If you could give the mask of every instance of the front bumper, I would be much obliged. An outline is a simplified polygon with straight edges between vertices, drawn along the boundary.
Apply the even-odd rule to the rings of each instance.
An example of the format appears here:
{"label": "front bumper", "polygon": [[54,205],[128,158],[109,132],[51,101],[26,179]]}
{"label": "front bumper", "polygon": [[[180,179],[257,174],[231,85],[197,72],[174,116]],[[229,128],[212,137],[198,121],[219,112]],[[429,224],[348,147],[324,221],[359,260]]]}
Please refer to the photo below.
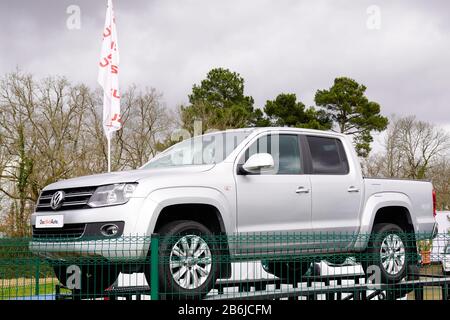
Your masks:
{"label": "front bumper", "polygon": [[[150,236],[147,237],[147,224],[138,219],[148,217],[151,210],[146,212],[146,214],[141,216],[141,213],[145,199],[143,198],[132,198],[127,204],[118,206],[88,209],[84,209],[65,211],[53,211],[37,212],[32,215],[31,223],[34,227],[36,220],[39,216],[64,215],[64,226],[82,225],[86,225],[83,234],[79,237],[71,238],[57,237],[58,231],[52,231],[57,235],[54,237],[34,237],[29,244],[30,251],[42,257],[55,260],[76,260],[80,258],[96,258],[105,259],[111,261],[119,261],[141,260],[146,258],[149,249],[150,241]],[[107,238],[98,234],[100,227],[104,224],[113,223],[118,224],[118,222],[123,223],[123,228],[119,234],[115,237]]]}
{"label": "front bumper", "polygon": [[150,237],[143,237],[123,236],[115,239],[101,240],[67,241],[31,241],[28,248],[35,254],[47,259],[65,261],[75,261],[82,260],[87,258],[92,259],[106,260],[114,262],[143,260],[147,255],[150,245]]}
{"label": "front bumper", "polygon": [[[98,222],[83,224],[66,224],[61,228],[36,228],[33,224],[32,229],[32,236],[33,240],[47,241],[58,240],[99,240],[114,239],[122,236],[125,223],[122,221],[112,221],[110,222]],[[114,226],[116,229],[116,234],[105,235],[104,232],[108,226]]]}

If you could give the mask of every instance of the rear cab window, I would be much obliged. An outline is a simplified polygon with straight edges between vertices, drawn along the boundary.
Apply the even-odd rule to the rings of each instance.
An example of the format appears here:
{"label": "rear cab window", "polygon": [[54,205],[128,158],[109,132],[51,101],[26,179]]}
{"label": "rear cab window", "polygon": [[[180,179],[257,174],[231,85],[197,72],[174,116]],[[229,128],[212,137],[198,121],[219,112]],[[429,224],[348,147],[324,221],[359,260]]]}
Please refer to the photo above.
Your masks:
{"label": "rear cab window", "polygon": [[310,153],[311,156],[312,174],[344,175],[349,174],[349,165],[341,139],[317,136],[307,136],[306,138]]}

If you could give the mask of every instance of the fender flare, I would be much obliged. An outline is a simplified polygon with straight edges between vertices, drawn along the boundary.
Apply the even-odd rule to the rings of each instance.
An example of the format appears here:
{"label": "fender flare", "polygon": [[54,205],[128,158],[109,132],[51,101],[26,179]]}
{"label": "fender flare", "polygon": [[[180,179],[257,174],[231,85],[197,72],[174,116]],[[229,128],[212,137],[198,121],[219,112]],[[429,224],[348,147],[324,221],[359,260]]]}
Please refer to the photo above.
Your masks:
{"label": "fender flare", "polygon": [[368,243],[368,238],[372,231],[376,215],[380,209],[388,207],[403,207],[408,210],[415,232],[417,232],[417,223],[412,214],[411,215],[413,206],[410,198],[406,194],[398,192],[380,192],[370,196],[366,203],[360,219],[360,225],[359,236],[355,244],[355,250],[361,250],[365,249]]}
{"label": "fender flare", "polygon": [[[158,219],[163,209],[169,206],[187,204],[201,204],[213,206],[218,212],[225,233],[232,233],[235,229],[234,209],[230,206],[226,197],[221,192],[216,189],[207,187],[172,187],[168,188],[164,188],[153,191],[147,196],[146,201],[153,203],[152,213],[147,212],[148,218],[139,220],[147,226],[146,234],[149,235],[153,233]],[[146,214],[141,212],[141,216]]]}

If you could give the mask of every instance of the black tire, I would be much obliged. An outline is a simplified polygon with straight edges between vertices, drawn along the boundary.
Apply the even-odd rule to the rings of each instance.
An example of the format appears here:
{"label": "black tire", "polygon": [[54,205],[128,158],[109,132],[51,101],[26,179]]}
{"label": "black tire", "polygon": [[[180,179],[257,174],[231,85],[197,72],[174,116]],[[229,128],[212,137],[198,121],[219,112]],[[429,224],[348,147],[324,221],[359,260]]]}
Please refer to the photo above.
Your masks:
{"label": "black tire", "polygon": [[[408,272],[409,266],[412,262],[413,247],[409,242],[404,231],[397,225],[388,223],[387,223],[382,223],[374,225],[367,248],[360,260],[363,268],[366,274],[368,273],[368,267],[373,266],[378,267],[380,271],[380,277],[381,283],[388,284],[396,284],[406,277]],[[396,259],[395,258],[391,268],[389,263],[385,268],[382,261],[381,253],[383,241],[387,241],[390,239],[396,239],[398,244],[399,239],[401,240],[404,250],[404,259],[402,264],[400,259]],[[394,250],[393,253],[388,255],[395,256],[395,252],[398,252],[398,257],[401,257],[401,249],[399,250]]]}
{"label": "black tire", "polygon": [[[81,272],[80,287],[78,292],[82,295],[97,295],[102,293],[112,285],[117,279],[119,272],[114,264],[109,265],[103,264],[98,265],[92,264],[94,265],[77,265]],[[70,275],[74,273],[71,269],[68,275],[67,269],[71,266],[66,264],[65,264],[51,263],[57,278],[63,286],[68,286],[67,280]]]}
{"label": "black tire", "polygon": [[302,277],[307,273],[311,266],[311,262],[299,260],[300,261],[280,261],[270,260],[262,262],[264,270],[269,273],[281,279],[286,282],[291,283],[295,283],[302,282]]}
{"label": "black tire", "polygon": [[[158,232],[160,234],[159,257],[160,260],[158,268],[159,272],[159,291],[164,295],[166,299],[175,300],[186,300],[201,299],[213,289],[219,272],[220,263],[220,251],[216,248],[220,247],[214,241],[212,232],[205,226],[197,222],[185,220],[180,220],[169,223],[161,228]],[[195,261],[186,259],[184,263],[181,258],[175,257],[174,251],[175,244],[177,247],[184,238],[188,241],[190,249],[195,238],[199,241],[197,247],[202,244],[204,249],[199,252],[204,252],[197,259],[207,261],[211,263],[196,263]],[[170,264],[170,259],[174,259],[182,266],[171,269]],[[145,269],[146,280],[151,285],[150,267]],[[178,281],[175,276],[178,272],[183,275]],[[202,273],[209,270],[208,274],[202,278]],[[196,286],[194,278],[200,279]],[[196,259],[196,257],[191,257],[191,259]],[[184,281],[180,279],[184,277]],[[190,273],[188,277],[187,273]],[[180,283],[184,282],[184,285]],[[189,288],[192,284],[192,288]]]}

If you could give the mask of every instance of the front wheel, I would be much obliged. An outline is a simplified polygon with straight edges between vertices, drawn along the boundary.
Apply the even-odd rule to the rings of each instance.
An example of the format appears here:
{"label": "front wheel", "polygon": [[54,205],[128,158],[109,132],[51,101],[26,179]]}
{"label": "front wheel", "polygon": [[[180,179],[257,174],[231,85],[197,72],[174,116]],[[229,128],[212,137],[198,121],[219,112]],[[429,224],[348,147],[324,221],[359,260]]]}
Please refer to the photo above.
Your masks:
{"label": "front wheel", "polygon": [[[159,251],[160,262],[158,267],[159,273],[159,282],[160,292],[164,294],[167,299],[201,299],[214,287],[217,276],[219,272],[219,251],[212,234],[208,228],[201,224],[193,221],[182,220],[172,222],[162,227],[159,232],[161,236]],[[148,283],[150,283],[150,272],[146,271],[145,275]]]}
{"label": "front wheel", "polygon": [[362,265],[366,274],[379,271],[380,279],[382,283],[393,284],[400,282],[407,275],[408,266],[411,262],[413,248],[408,247],[408,240],[403,230],[398,225],[387,223],[381,223],[374,226],[368,245],[368,247],[361,260]]}

